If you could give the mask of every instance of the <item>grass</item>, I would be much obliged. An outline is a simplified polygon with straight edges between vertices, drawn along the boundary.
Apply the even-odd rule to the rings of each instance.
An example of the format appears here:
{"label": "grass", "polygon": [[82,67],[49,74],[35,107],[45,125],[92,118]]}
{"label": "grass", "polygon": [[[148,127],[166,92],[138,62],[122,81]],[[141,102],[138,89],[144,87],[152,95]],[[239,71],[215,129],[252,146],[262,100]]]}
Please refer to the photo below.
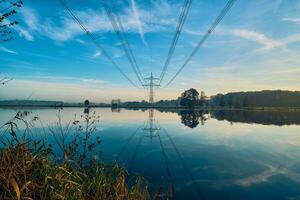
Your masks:
{"label": "grass", "polygon": [[[2,127],[9,133],[9,140],[0,139],[4,146],[0,150],[0,199],[6,200],[15,199],[33,200],[37,199],[46,200],[54,199],[71,200],[138,200],[136,199],[145,200],[152,199],[148,191],[147,185],[142,177],[137,177],[130,180],[127,170],[116,164],[107,165],[98,159],[87,160],[87,154],[94,149],[90,147],[101,142],[93,142],[91,138],[92,133],[96,131],[96,124],[99,118],[95,113],[82,115],[83,123],[76,119],[63,127],[60,117],[58,122],[48,129],[56,136],[56,140],[62,151],[62,158],[58,163],[51,146],[46,145],[43,141],[33,141],[26,135],[30,133],[30,127],[34,127],[34,122],[39,121],[35,116],[32,121],[26,119],[30,113],[26,112],[18,112],[16,116]],[[20,135],[18,127],[19,123],[25,124],[24,132]],[[76,140],[72,140],[68,144],[65,139],[71,135],[75,136]]]}
{"label": "grass", "polygon": [[134,183],[130,186],[126,183],[127,171],[118,165],[106,165],[99,161],[93,160],[83,167],[71,162],[66,162],[59,164],[51,162],[50,149],[41,147],[33,151],[29,149],[29,144],[18,144],[0,150],[0,199],[39,199],[43,200],[54,199],[103,199],[107,200],[140,199],[150,199],[150,196],[142,178],[137,178]]}

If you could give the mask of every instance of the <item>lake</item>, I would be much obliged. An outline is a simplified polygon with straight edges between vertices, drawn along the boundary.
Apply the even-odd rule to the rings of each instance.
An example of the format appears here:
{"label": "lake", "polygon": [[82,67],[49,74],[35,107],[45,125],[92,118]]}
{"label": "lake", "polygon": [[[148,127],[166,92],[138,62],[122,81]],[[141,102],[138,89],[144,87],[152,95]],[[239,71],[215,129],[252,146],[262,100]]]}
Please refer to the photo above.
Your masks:
{"label": "lake", "polygon": [[[117,162],[126,167],[132,176],[142,175],[149,183],[151,191],[162,191],[175,199],[291,199],[300,199],[300,112],[243,111],[239,110],[234,111],[224,110],[210,112],[206,111],[149,110],[135,110],[100,108],[95,108],[88,111],[100,116],[99,122],[95,123],[97,128],[90,139],[100,138],[101,143],[95,147],[89,156],[94,158],[101,157],[108,163]],[[24,109],[32,112],[28,117],[36,116],[41,120],[34,123],[29,136],[37,140],[42,139],[53,146],[58,157],[60,153],[56,138],[47,128],[52,127],[60,115],[63,128],[70,122],[84,114],[84,108],[65,108],[61,110],[53,109],[37,109],[30,108]],[[0,108],[0,125],[4,124],[16,115],[18,109],[8,109]],[[0,135],[0,140],[4,140],[7,136],[2,129]],[[70,136],[66,141],[71,141]]]}

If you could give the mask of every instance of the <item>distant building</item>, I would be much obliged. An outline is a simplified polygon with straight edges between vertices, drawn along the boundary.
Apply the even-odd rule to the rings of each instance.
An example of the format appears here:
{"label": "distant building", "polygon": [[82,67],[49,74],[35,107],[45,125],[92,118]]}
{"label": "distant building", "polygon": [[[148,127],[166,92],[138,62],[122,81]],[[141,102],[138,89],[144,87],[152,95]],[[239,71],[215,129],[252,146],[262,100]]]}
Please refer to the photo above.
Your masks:
{"label": "distant building", "polygon": [[113,99],[111,102],[111,107],[119,107],[119,106],[121,102],[121,100],[119,99]]}

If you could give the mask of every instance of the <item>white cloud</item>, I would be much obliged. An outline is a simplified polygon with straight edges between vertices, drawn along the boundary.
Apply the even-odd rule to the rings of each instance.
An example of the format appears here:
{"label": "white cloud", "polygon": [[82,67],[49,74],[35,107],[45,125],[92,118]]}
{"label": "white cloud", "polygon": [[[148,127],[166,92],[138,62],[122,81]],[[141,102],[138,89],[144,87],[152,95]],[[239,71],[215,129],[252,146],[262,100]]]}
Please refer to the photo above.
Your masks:
{"label": "white cloud", "polygon": [[284,18],[280,20],[283,21],[295,23],[300,25],[300,18]]}
{"label": "white cloud", "polygon": [[20,12],[23,17],[24,21],[29,28],[33,30],[37,30],[38,28],[38,22],[39,24],[38,16],[35,10],[31,8],[27,7],[22,7],[24,8],[20,9]]}
{"label": "white cloud", "polygon": [[[75,23],[71,17],[64,12],[57,20],[53,21],[48,18],[38,14],[33,8],[25,7],[21,13],[27,28],[18,26],[18,30],[21,36],[28,40],[33,41],[35,35],[47,37],[53,40],[61,42],[71,40],[85,33],[80,29],[79,25]],[[164,16],[171,15],[177,16],[177,12],[171,13],[172,9],[168,9],[168,12],[160,12],[161,6],[160,8],[157,4],[151,12],[145,8],[137,8],[134,0],[132,0],[132,8],[126,8],[120,12],[120,17],[123,23],[124,29],[127,32],[140,34],[143,42],[145,43],[144,33],[150,32],[165,31],[169,27],[174,26],[174,20],[173,16],[168,16],[168,19]],[[74,12],[89,30],[91,32],[95,33],[108,32],[112,32],[113,29],[104,11],[89,9],[83,10],[74,10]],[[164,7],[172,7],[166,2],[161,0],[161,5]],[[82,43],[83,41],[77,38],[76,41]]]}
{"label": "white cloud", "polygon": [[34,79],[49,80],[61,82],[70,82],[68,81],[74,82],[85,83],[102,84],[107,83],[106,81],[98,79],[93,79],[83,78],[67,76],[33,76],[32,78]]}
{"label": "white cloud", "polygon": [[93,54],[93,56],[94,58],[99,57],[103,54],[102,53],[101,51],[97,51],[97,52]]}
{"label": "white cloud", "polygon": [[8,53],[15,54],[19,54],[17,52],[2,46],[0,46],[0,51],[2,51]]}
{"label": "white cloud", "polygon": [[261,33],[256,32],[243,29],[237,29],[232,31],[232,34],[239,37],[243,38],[250,41],[253,41],[262,45],[263,47],[259,50],[268,50],[272,49],[276,47],[284,46],[285,45],[284,43],[280,41],[274,40]]}
{"label": "white cloud", "polygon": [[86,42],[80,39],[76,39],[76,43],[77,42],[84,45],[85,43],[86,45]]}
{"label": "white cloud", "polygon": [[32,34],[27,30],[21,26],[16,26],[15,28],[19,33],[19,35],[29,41],[34,41],[34,38]]}
{"label": "white cloud", "polygon": [[[255,42],[263,46],[256,51],[266,51],[271,50],[277,48],[283,48],[286,50],[288,50],[288,45],[292,43],[295,43],[300,41],[300,34],[297,34],[291,35],[285,38],[278,39],[276,40],[266,36],[265,34],[257,32],[244,29],[237,29],[230,32],[228,32],[238,37],[243,38],[247,40]],[[226,34],[226,30],[224,33]]]}

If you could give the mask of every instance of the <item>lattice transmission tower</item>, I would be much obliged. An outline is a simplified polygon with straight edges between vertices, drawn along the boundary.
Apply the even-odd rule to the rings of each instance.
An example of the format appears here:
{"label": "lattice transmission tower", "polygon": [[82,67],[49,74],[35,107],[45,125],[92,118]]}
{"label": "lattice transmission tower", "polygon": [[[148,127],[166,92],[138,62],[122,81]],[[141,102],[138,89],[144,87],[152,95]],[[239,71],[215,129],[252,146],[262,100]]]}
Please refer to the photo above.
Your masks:
{"label": "lattice transmission tower", "polygon": [[149,103],[152,104],[154,103],[154,87],[158,87],[161,85],[154,82],[155,81],[160,79],[158,78],[153,77],[152,71],[150,77],[143,78],[145,79],[143,80],[148,81],[148,83],[142,85],[148,87],[149,87]]}

